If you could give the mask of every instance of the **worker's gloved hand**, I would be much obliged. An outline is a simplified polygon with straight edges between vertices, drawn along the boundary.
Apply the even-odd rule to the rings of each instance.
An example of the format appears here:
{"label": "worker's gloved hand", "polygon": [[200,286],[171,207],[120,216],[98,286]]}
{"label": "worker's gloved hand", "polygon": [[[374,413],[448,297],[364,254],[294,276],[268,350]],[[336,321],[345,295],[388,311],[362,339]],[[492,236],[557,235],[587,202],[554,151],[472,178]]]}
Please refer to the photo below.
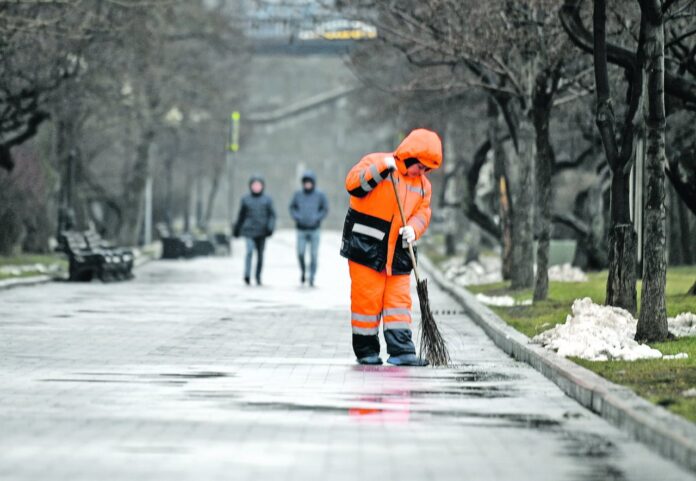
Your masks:
{"label": "worker's gloved hand", "polygon": [[416,237],[415,231],[413,227],[409,225],[400,228],[398,233],[402,234],[402,236],[403,240],[408,243],[411,244],[415,241]]}
{"label": "worker's gloved hand", "polygon": [[394,157],[390,155],[391,156],[385,156],[384,159],[385,164],[388,169],[392,172],[396,170],[396,163]]}

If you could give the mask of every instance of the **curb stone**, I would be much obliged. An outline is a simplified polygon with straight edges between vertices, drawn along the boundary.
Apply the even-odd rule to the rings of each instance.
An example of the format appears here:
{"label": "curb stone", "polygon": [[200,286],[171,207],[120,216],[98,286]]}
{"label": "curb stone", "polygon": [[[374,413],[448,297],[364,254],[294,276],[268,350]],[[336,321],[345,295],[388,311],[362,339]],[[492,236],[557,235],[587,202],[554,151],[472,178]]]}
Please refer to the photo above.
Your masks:
{"label": "curb stone", "polygon": [[32,286],[46,283],[51,281],[54,279],[50,276],[44,275],[39,275],[36,276],[13,278],[0,281],[0,291],[9,289],[17,287],[21,287]]}
{"label": "curb stone", "polygon": [[491,310],[479,302],[470,292],[447,279],[425,256],[420,256],[419,263],[436,283],[459,302],[472,320],[484,330],[497,346],[512,357],[528,364],[559,386],[564,393],[641,442],[655,449],[665,457],[679,464],[696,473],[696,425],[652,404],[629,389],[610,382],[598,375],[532,342],[529,338],[507,324]]}

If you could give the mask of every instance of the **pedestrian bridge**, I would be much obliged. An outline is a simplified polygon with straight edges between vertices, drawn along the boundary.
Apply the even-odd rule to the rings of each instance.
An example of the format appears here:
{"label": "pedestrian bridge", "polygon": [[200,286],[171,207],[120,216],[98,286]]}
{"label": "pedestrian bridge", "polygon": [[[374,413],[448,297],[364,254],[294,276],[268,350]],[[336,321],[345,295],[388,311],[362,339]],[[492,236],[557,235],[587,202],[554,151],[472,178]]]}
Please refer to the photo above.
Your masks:
{"label": "pedestrian bridge", "polygon": [[244,31],[255,53],[260,54],[309,55],[323,54],[328,55],[343,55],[356,43],[373,41],[377,36],[377,28],[365,22],[343,18],[337,12],[322,11],[312,3],[300,6],[267,5],[251,10],[244,22]]}

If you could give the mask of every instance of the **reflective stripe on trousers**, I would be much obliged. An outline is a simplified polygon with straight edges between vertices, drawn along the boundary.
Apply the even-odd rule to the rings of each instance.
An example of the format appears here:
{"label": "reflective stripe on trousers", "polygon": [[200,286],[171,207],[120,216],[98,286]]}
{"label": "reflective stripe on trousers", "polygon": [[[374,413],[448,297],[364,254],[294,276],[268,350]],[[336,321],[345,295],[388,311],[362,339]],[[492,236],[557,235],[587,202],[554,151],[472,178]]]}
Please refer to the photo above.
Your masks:
{"label": "reflective stripe on trousers", "polygon": [[348,260],[351,279],[351,321],[353,337],[353,349],[358,358],[379,354],[380,349],[378,334],[380,318],[383,322],[384,333],[388,354],[393,355],[415,353],[411,330],[411,310],[410,275],[387,276],[385,272],[379,272]]}

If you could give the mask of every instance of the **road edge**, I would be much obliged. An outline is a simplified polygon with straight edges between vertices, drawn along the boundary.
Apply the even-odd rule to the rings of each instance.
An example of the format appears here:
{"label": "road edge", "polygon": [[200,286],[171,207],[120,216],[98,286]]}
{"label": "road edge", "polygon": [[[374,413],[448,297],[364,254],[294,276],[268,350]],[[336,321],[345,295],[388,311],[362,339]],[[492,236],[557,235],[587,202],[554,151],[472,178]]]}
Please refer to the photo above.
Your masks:
{"label": "road edge", "polygon": [[511,327],[491,310],[480,302],[468,291],[452,282],[424,256],[419,256],[419,264],[440,287],[458,301],[472,320],[481,327],[499,348],[515,359],[527,363],[557,385],[564,393],[595,413],[629,434],[635,439],[655,449],[663,456],[696,473],[696,426],[658,406],[652,404],[625,387],[612,383],[593,372],[531,342],[530,338]]}

